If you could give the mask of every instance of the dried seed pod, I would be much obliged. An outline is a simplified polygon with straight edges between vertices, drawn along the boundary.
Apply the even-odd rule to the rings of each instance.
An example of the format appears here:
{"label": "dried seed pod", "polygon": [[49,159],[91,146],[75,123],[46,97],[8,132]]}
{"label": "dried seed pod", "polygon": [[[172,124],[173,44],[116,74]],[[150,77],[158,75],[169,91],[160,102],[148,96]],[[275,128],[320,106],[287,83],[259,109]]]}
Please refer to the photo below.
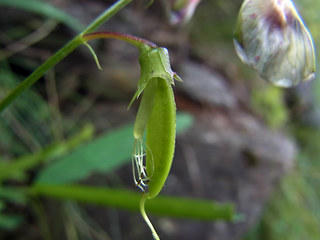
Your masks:
{"label": "dried seed pod", "polygon": [[257,70],[261,77],[278,86],[285,87],[289,87],[294,86],[301,82],[310,80],[315,77],[315,57],[313,41],[309,32],[305,26],[294,5],[291,0],[245,0],[240,10],[235,31],[234,43],[237,54],[244,63],[248,64]]}

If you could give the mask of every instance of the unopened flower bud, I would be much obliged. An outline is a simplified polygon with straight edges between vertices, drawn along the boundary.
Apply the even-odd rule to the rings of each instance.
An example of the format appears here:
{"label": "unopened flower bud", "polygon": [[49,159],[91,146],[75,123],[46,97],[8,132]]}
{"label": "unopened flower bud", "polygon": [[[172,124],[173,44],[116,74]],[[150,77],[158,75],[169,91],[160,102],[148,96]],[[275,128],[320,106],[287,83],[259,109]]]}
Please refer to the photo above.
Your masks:
{"label": "unopened flower bud", "polygon": [[169,9],[170,7],[170,22],[172,25],[176,25],[183,24],[187,23],[192,17],[198,4],[199,4],[200,0],[172,0],[168,3],[170,4]]}
{"label": "unopened flower bud", "polygon": [[294,86],[301,82],[310,80],[315,77],[315,56],[312,38],[308,30],[304,24],[295,7],[291,0],[245,0],[240,10],[236,27],[234,43],[237,54],[244,63],[248,64],[258,71],[261,77],[278,86],[285,87],[289,87]]}

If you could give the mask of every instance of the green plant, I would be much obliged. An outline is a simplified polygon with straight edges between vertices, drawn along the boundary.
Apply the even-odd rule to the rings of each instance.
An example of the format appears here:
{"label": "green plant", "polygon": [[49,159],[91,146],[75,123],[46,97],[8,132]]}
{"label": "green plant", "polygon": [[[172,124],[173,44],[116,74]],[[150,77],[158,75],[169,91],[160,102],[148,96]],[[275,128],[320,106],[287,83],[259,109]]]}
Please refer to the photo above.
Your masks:
{"label": "green plant", "polygon": [[[173,79],[180,80],[171,69],[167,49],[158,47],[149,41],[123,34],[106,32],[91,33],[98,27],[131,2],[131,0],[120,0],[104,12],[79,34],[46,61],[28,77],[14,88],[0,103],[0,111],[5,114],[4,110],[27,89],[35,83],[49,70],[79,46],[83,44],[87,45],[98,63],[97,57],[87,41],[100,38],[112,38],[124,40],[138,47],[140,51],[141,77],[133,101],[143,92],[142,100],[134,126],[125,126],[91,141],[87,142],[93,135],[93,128],[89,126],[78,134],[65,141],[55,143],[41,147],[33,153],[14,160],[8,163],[1,163],[0,179],[4,182],[10,180],[23,181],[27,171],[37,168],[44,163],[49,165],[38,174],[37,180],[31,186],[25,183],[23,187],[10,187],[3,185],[1,189],[4,196],[17,195],[24,199],[31,199],[41,196],[54,197],[64,199],[71,199],[86,202],[100,204],[138,211],[140,205],[143,214],[145,198],[153,198],[158,195],[169,173],[173,157],[176,131],[176,110],[172,87]],[[152,212],[180,217],[188,217],[209,220],[221,219],[230,220],[234,218],[233,207],[229,204],[214,204],[210,201],[181,199],[177,198],[164,197],[146,204],[146,208]],[[149,185],[149,193],[144,194],[139,204],[140,194],[131,193],[127,190],[89,187],[65,184],[83,179],[91,173],[104,166],[104,171],[110,171],[130,159],[132,147],[131,137],[126,137],[134,133],[135,148],[132,157],[137,168],[136,182],[138,186]],[[13,6],[18,6],[35,12],[37,1],[32,1],[30,5],[21,4],[17,1],[2,1],[0,3]],[[192,120],[190,115],[183,115],[177,116],[177,128],[186,128],[191,125]],[[75,22],[54,9],[56,19],[71,25]],[[101,163],[101,157],[109,153],[114,161]],[[13,223],[7,228],[16,226],[20,220],[12,216]],[[81,169],[71,168],[85,162],[90,164],[86,166],[81,165]],[[103,146],[112,146],[111,142],[119,148],[106,148]],[[145,128],[147,133],[145,145],[143,139]],[[57,178],[57,172],[67,178]],[[165,210],[167,205],[176,206],[171,209]],[[7,197],[6,201],[13,201],[13,198]],[[38,3],[46,9],[47,5]],[[171,134],[165,136],[166,130]],[[46,12],[49,17],[52,12]],[[7,216],[1,213],[2,218]],[[127,201],[128,197],[133,201]]]}
{"label": "green plant", "polygon": [[[6,95],[0,103],[0,112],[10,118],[14,108],[7,108],[17,98],[27,102],[30,96],[23,98],[22,93],[33,85],[47,72],[79,46],[83,44],[89,48],[99,68],[101,69],[96,53],[87,42],[94,39],[109,38],[125,41],[137,47],[140,52],[141,75],[136,92],[130,104],[142,94],[141,102],[134,125],[123,126],[93,138],[93,127],[89,126],[63,141],[45,144],[27,136],[33,153],[29,154],[21,145],[14,146],[14,151],[6,156],[1,156],[0,167],[0,179],[3,183],[0,189],[0,228],[13,229],[24,219],[14,214],[8,215],[5,211],[7,203],[29,204],[28,200],[36,204],[34,199],[42,196],[102,205],[141,212],[152,231],[154,238],[159,238],[145,212],[145,208],[151,213],[170,216],[206,220],[234,220],[233,206],[229,204],[217,204],[207,200],[196,200],[158,196],[168,176],[173,158],[176,133],[176,126],[185,129],[191,125],[192,117],[187,114],[177,115],[173,91],[174,80],[180,80],[178,76],[172,71],[167,50],[147,40],[125,34],[112,32],[92,32],[132,1],[130,0],[120,0],[104,12],[88,26]],[[308,32],[290,1],[270,1],[269,8],[261,8],[266,3],[262,0],[250,1],[245,0],[240,13],[235,37],[236,49],[241,59],[258,70],[261,75],[278,85],[287,86],[295,85],[302,80],[312,78],[315,70],[314,63],[313,45]],[[139,194],[122,189],[90,187],[74,183],[85,179],[93,172],[111,173],[122,164],[126,163],[132,159],[134,182],[144,192]],[[16,7],[41,14],[61,22],[75,30],[83,29],[75,20],[57,9],[41,1],[30,0],[27,5],[25,0],[0,0],[0,4]],[[266,119],[271,124],[277,126],[284,122],[283,109],[276,108],[276,103],[268,99],[267,95],[279,100],[279,91],[270,92],[254,95],[258,106],[270,108],[268,112],[277,118],[273,121]],[[192,12],[199,1],[184,1],[182,6],[175,6],[177,11],[185,11],[177,21],[187,20]],[[12,137],[7,129],[6,119],[1,120],[1,130],[5,129],[0,137],[7,139]],[[30,184],[26,176],[30,170],[36,172],[36,180]],[[277,31],[269,35],[266,30],[274,30],[274,24]],[[10,185],[10,181],[19,182],[21,186]],[[282,40],[289,46],[295,47],[282,48]],[[49,116],[48,110],[43,107],[43,115]],[[35,212],[41,213],[41,207],[35,206]],[[271,47],[272,56],[266,50],[265,46]],[[4,74],[9,75],[10,69],[6,66]],[[28,109],[28,102],[19,109]],[[299,55],[292,61],[292,55]],[[110,157],[111,161],[106,161],[105,157]],[[45,102],[38,95],[38,100]],[[8,84],[6,91],[12,87]],[[29,117],[33,114],[26,111]],[[290,41],[286,38],[282,36],[289,36]],[[294,18],[294,24],[289,20]],[[250,12],[257,12],[258,16]]]}
{"label": "green plant", "polygon": [[[174,154],[176,131],[176,109],[172,86],[174,83],[174,79],[182,81],[171,69],[169,55],[167,49],[158,47],[153,43],[146,40],[131,36],[117,33],[105,32],[100,32],[82,36],[86,41],[98,38],[109,38],[120,39],[130,43],[137,47],[140,51],[139,59],[141,70],[141,76],[138,84],[138,88],[130,104],[143,93],[143,95],[136,119],[133,133],[134,137],[134,147],[132,157],[133,174],[135,184],[144,192],[147,188],[147,193],[143,195],[140,205],[141,214],[149,226],[155,239],[160,239],[153,227],[144,210],[145,200],[154,198],[159,194],[166,180],[170,170]],[[146,128],[146,147],[144,147],[144,143],[143,136]],[[97,61],[97,57],[91,48],[89,48]],[[146,163],[143,162],[146,157]]]}

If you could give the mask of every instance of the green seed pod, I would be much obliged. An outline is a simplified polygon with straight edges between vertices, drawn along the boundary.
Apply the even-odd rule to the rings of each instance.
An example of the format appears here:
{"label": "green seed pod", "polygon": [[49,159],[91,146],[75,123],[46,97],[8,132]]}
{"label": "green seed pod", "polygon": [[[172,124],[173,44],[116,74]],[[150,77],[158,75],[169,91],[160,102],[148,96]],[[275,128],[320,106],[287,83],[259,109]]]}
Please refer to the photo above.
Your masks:
{"label": "green seed pod", "polygon": [[256,69],[261,76],[275,85],[283,87],[289,87],[294,86],[301,82],[310,80],[315,77],[315,56],[313,42],[310,34],[303,22],[291,0],[245,0],[240,10],[235,31],[235,36],[234,43],[236,51],[242,61]]}
{"label": "green seed pod", "polygon": [[[138,88],[130,104],[143,92],[142,98],[137,115],[134,127],[134,148],[132,158],[134,181],[137,186],[144,191],[148,188],[148,198],[154,198],[161,190],[169,173],[174,153],[175,139],[175,132],[176,110],[172,87],[174,80],[181,80],[171,69],[168,52],[165,48],[155,47],[141,51],[139,60],[141,65],[141,76],[138,84]],[[145,147],[143,143],[143,136],[145,129],[147,133],[147,139]]]}
{"label": "green seed pod", "polygon": [[146,144],[148,148],[146,152],[146,167],[147,175],[150,176],[148,185],[149,189],[147,196],[150,199],[156,197],[161,190],[166,180],[170,170],[173,158],[175,146],[176,124],[176,107],[172,87],[163,79],[159,78],[152,80],[158,83],[154,95],[154,99],[153,108],[147,126]]}
{"label": "green seed pod", "polygon": [[[132,158],[134,181],[137,186],[144,192],[148,187],[148,192],[142,196],[140,203],[140,210],[143,217],[152,232],[154,239],[160,239],[147,215],[145,211],[145,203],[146,199],[151,199],[157,196],[161,190],[168,176],[171,167],[174,154],[176,130],[176,107],[171,82],[164,78],[157,77],[150,80],[144,90],[140,106],[138,112],[134,128],[134,135],[135,139],[134,150]],[[143,132],[146,127],[146,149],[143,145]]]}

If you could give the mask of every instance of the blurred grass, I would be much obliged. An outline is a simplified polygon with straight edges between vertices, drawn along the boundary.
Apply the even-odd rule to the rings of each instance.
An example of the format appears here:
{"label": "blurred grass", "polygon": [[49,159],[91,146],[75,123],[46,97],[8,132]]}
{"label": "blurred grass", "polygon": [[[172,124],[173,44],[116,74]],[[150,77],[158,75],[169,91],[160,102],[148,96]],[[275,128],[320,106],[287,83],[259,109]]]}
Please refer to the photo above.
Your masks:
{"label": "blurred grass", "polygon": [[[42,163],[44,164],[48,164],[50,160],[56,159],[66,154],[74,148],[93,137],[93,126],[88,124],[78,133],[66,140],[62,140],[51,144],[36,152],[22,156],[9,162],[0,162],[0,182],[7,179],[14,179],[20,181],[27,181],[26,172],[33,169],[37,167]],[[70,169],[69,166],[67,166],[67,169]]]}
{"label": "blurred grass", "polygon": [[62,23],[68,26],[77,32],[79,32],[84,29],[84,25],[82,25],[79,21],[68,14],[53,6],[45,1],[35,0],[0,0],[0,5],[7,6],[20,9],[25,11],[29,11],[49,18],[57,20]]}
{"label": "blurred grass", "polygon": [[[35,151],[41,149],[42,146],[49,143],[52,138],[51,125],[51,116],[46,102],[39,94],[34,91],[29,91],[21,96],[21,100],[16,102],[0,116],[0,127],[1,131],[0,138],[0,148],[7,149],[11,151],[5,151],[3,157],[7,159],[27,153],[30,151]],[[22,77],[12,71],[9,65],[6,61],[0,61],[0,97],[2,98],[15,86],[22,80]]]}

